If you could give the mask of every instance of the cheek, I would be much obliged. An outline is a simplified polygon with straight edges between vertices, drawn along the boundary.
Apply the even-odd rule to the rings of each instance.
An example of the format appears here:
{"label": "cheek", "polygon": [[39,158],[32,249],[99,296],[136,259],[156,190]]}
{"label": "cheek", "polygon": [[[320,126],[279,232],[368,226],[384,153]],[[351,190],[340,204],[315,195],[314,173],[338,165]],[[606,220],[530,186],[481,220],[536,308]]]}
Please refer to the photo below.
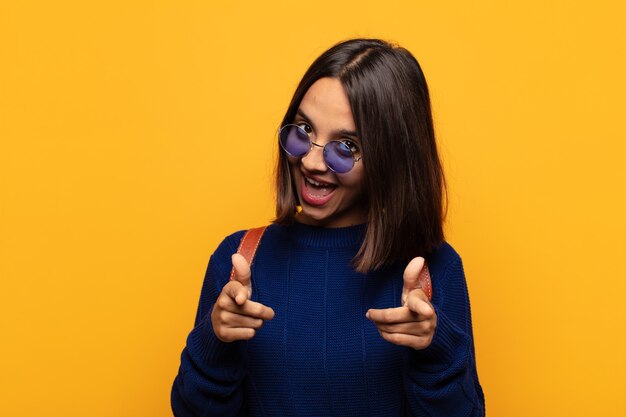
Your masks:
{"label": "cheek", "polygon": [[351,188],[356,190],[360,190],[364,188],[364,182],[365,174],[362,165],[361,166],[353,168],[353,170],[348,173],[341,176],[340,181],[343,186]]}

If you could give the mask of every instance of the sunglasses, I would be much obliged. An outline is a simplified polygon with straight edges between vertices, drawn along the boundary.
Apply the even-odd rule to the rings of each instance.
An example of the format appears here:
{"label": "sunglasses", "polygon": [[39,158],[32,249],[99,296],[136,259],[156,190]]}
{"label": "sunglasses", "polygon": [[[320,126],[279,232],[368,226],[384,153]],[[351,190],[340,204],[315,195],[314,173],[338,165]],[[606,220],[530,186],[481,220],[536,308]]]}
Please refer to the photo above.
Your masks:
{"label": "sunglasses", "polygon": [[342,174],[350,171],[353,167],[361,158],[354,155],[355,151],[345,141],[337,140],[330,141],[322,146],[312,141],[308,133],[301,126],[293,124],[289,124],[282,127],[279,132],[279,141],[282,148],[289,156],[300,158],[308,154],[314,146],[323,148],[323,156],[325,163],[329,169],[336,173]]}

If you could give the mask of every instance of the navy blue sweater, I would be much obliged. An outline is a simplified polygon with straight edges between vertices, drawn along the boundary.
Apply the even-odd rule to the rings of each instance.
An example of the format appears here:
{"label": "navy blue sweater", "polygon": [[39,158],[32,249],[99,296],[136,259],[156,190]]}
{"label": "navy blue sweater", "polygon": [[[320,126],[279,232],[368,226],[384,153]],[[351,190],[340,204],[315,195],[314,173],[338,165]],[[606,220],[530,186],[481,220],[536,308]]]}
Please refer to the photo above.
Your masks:
{"label": "navy blue sweater", "polygon": [[374,324],[364,317],[368,309],[400,306],[405,264],[392,265],[368,274],[358,273],[349,265],[363,240],[365,225],[337,229],[317,228],[297,223],[290,227],[271,225],[263,237],[252,267],[252,299],[275,309],[275,318],[265,323],[252,340],[225,343],[216,338],[210,320],[212,306],[229,278],[232,254],[236,252],[243,232],[235,233],[224,240],[210,259],[202,290],[194,328],[189,335],[172,391],[172,407],[176,417],[201,416],[438,416],[455,417],[484,415],[484,399],[476,371],[469,301],[461,260],[452,247],[445,243],[427,258],[433,284],[433,305],[439,318],[431,346],[419,351],[387,342],[379,334]]}

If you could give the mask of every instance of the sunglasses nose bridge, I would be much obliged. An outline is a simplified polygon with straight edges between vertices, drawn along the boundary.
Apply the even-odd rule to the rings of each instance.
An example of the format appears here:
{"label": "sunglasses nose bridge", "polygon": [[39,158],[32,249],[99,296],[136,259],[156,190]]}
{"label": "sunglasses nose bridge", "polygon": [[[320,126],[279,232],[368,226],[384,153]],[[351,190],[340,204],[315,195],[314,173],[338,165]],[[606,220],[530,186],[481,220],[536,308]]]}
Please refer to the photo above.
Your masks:
{"label": "sunglasses nose bridge", "polygon": [[309,140],[310,144],[310,148],[308,153],[306,154],[310,154],[314,149],[315,148],[320,148],[322,152],[322,159],[324,153],[325,145],[321,145],[311,140]]}
{"label": "sunglasses nose bridge", "polygon": [[[301,158],[301,162],[307,170],[320,172],[325,171],[328,169],[324,156],[324,145],[321,145],[310,140],[310,144],[311,144],[309,152]],[[319,148],[320,152],[314,152],[314,148]]]}

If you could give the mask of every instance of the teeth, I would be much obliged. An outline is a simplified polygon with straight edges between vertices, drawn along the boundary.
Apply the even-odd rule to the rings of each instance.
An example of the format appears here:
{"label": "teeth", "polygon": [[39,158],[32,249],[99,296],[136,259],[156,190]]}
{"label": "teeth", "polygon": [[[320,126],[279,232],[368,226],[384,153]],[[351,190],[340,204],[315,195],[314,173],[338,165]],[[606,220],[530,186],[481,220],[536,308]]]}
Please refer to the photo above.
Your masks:
{"label": "teeth", "polygon": [[328,185],[329,184],[321,183],[320,183],[311,179],[307,177],[305,177],[306,181],[309,183],[318,187],[327,187]]}

